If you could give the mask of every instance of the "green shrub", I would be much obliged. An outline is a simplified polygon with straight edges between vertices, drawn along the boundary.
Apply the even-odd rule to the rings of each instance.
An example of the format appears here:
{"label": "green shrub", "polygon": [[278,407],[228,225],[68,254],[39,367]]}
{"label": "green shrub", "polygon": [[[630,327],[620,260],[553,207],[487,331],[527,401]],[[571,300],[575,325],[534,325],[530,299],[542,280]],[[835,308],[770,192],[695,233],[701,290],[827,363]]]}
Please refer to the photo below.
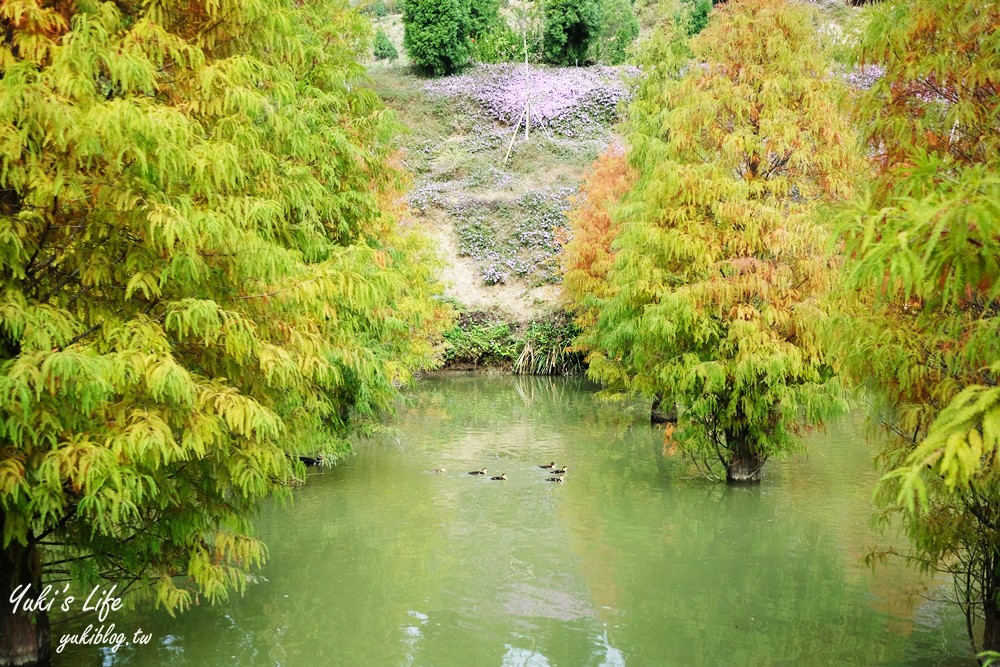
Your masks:
{"label": "green shrub", "polygon": [[583,353],[573,348],[574,340],[582,331],[566,312],[555,313],[550,317],[531,322],[525,333],[523,346],[514,367],[514,372],[519,374],[542,375],[572,375],[581,373],[585,369]]}
{"label": "green shrub", "polygon": [[523,341],[517,339],[510,324],[495,319],[486,313],[471,312],[461,314],[454,328],[444,333],[444,338],[448,345],[444,354],[446,365],[469,364],[476,366],[491,366],[503,368],[509,368],[514,364],[523,345]]}
{"label": "green shrub", "polygon": [[524,56],[524,49],[521,35],[516,32],[504,21],[499,21],[490,31],[474,39],[472,43],[472,58],[478,62],[487,63],[516,62],[522,61]]}
{"label": "green shrub", "polygon": [[521,332],[513,325],[485,312],[472,311],[461,313],[454,328],[443,335],[448,344],[445,354],[446,366],[462,365],[485,366],[510,370],[518,374],[541,375],[561,375],[578,374],[584,370],[584,361],[582,353],[571,348],[580,331],[567,312],[558,312],[531,322]]}
{"label": "green shrub", "polygon": [[682,20],[686,22],[686,30],[688,35],[692,36],[699,33],[704,29],[708,22],[708,16],[711,10],[718,0],[684,0],[682,7],[683,16]]}
{"label": "green shrub", "polygon": [[545,19],[543,52],[545,61],[553,64],[562,65],[582,64],[586,62],[591,42],[600,34],[602,15],[600,0],[550,0],[545,7]]}
{"label": "green shrub", "polygon": [[592,47],[593,59],[601,63],[613,65],[620,64],[626,60],[628,55],[628,48],[639,35],[639,23],[628,0],[604,0],[602,9],[603,19],[600,32]]}
{"label": "green shrub", "polygon": [[517,7],[511,13],[509,21],[500,16],[489,31],[474,38],[472,45],[473,58],[479,62],[490,63],[513,62],[524,62],[526,46],[528,62],[537,63],[544,61],[542,52],[544,17],[541,4],[533,3],[526,7]]}
{"label": "green shrub", "polygon": [[499,0],[468,0],[469,14],[469,34],[473,39],[477,39],[488,34],[497,26],[501,23],[499,12]]}
{"label": "green shrub", "polygon": [[384,0],[371,0],[360,4],[361,13],[378,18],[382,18],[388,15],[389,11]]}
{"label": "green shrub", "polygon": [[468,36],[469,28],[469,7],[461,0],[406,0],[403,7],[404,45],[415,67],[423,73],[439,76],[452,73],[467,65],[470,53]]}
{"label": "green shrub", "polygon": [[377,59],[386,59],[393,61],[398,58],[398,51],[394,45],[383,30],[379,29],[376,34],[374,40],[374,57]]}

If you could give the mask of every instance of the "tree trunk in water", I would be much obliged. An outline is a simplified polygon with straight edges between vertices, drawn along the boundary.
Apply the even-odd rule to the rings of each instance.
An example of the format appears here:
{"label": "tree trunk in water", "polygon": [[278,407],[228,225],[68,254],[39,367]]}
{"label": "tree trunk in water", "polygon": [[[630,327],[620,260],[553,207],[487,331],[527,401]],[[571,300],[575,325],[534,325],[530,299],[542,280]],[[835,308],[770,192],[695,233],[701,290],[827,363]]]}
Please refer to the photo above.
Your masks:
{"label": "tree trunk in water", "polygon": [[987,600],[985,603],[985,623],[982,650],[996,651],[1000,651],[1000,615],[995,602]]}
{"label": "tree trunk in water", "polygon": [[[1000,651],[1000,605],[997,598],[1000,593],[1000,578],[994,569],[992,575],[988,574],[989,582],[984,593],[983,605],[984,619],[984,629],[983,640],[981,649],[985,651]],[[990,559],[994,568],[999,564],[1000,557],[995,556]]]}
{"label": "tree trunk in water", "polygon": [[727,441],[730,445],[731,458],[726,465],[727,483],[732,484],[760,483],[761,479],[761,471],[764,461],[760,454],[751,450],[746,441],[745,436],[738,434],[727,434]]}
{"label": "tree trunk in water", "polygon": [[[33,549],[26,549],[15,543],[0,552],[0,667],[24,667],[50,664],[51,655],[49,618],[46,612],[25,612],[22,607],[25,600],[35,600],[42,591],[39,554]],[[12,596],[16,599],[20,591],[15,592],[18,586],[30,585],[15,614]]]}
{"label": "tree trunk in water", "polygon": [[651,415],[650,419],[652,424],[672,423],[676,423],[677,419],[676,410],[673,409],[668,412],[661,410],[660,406],[663,399],[661,393],[656,393],[653,398],[651,409]]}

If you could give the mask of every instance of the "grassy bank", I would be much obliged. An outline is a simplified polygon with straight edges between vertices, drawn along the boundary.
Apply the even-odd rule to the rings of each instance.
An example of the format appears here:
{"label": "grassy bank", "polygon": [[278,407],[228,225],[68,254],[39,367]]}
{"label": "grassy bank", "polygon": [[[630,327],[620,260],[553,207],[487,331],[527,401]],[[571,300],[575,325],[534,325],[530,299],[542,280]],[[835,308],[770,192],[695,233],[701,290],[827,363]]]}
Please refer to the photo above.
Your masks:
{"label": "grassy bank", "polygon": [[445,354],[446,368],[458,370],[493,369],[521,374],[544,375],[569,375],[581,373],[584,369],[583,355],[571,349],[572,343],[580,331],[564,311],[555,311],[533,320],[521,323],[508,321],[492,313],[472,310],[461,312],[454,328],[445,334],[447,344]]}

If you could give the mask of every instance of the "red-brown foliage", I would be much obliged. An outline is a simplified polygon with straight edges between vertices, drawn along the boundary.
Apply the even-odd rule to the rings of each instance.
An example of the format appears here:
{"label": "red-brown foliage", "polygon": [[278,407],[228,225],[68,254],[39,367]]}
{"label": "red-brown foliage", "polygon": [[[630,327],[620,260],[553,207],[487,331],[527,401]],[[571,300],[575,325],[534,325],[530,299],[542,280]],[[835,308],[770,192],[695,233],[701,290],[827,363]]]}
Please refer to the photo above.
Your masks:
{"label": "red-brown foliage", "polygon": [[564,248],[563,264],[564,270],[564,290],[571,309],[575,311],[577,323],[583,327],[593,324],[597,314],[592,300],[607,297],[609,288],[607,277],[614,260],[611,244],[619,231],[612,218],[613,210],[635,181],[636,174],[626,161],[623,150],[618,147],[612,147],[598,158],[587,173],[573,207],[567,215],[572,239]]}

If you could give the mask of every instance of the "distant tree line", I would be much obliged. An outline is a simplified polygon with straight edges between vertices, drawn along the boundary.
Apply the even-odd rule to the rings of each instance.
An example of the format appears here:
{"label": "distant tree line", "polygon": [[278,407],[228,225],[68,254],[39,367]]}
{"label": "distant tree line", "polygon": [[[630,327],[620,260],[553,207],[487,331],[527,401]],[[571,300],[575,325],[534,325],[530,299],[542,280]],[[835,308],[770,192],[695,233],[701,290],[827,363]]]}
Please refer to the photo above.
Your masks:
{"label": "distant tree line", "polygon": [[498,0],[406,0],[403,5],[404,45],[414,66],[425,74],[439,76],[457,72],[473,60],[484,62],[517,62],[525,60],[560,65],[587,65],[593,63],[619,64],[628,58],[630,46],[638,36],[639,26],[630,0],[554,0],[532,3],[511,14],[510,20],[500,13]]}

